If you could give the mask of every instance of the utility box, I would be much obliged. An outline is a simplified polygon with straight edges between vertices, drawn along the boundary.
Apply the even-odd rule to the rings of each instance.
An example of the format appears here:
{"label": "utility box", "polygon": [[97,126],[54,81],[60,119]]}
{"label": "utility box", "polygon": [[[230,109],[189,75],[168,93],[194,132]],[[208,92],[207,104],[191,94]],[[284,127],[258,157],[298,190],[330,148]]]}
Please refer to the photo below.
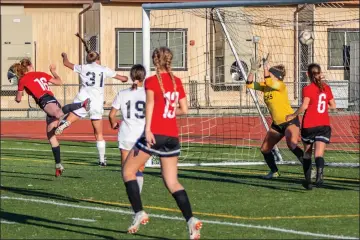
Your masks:
{"label": "utility box", "polygon": [[23,58],[28,58],[33,62],[33,48],[32,25],[32,20],[31,16],[19,15],[1,15],[1,80],[1,85],[11,85],[7,78],[7,73],[10,66]]}

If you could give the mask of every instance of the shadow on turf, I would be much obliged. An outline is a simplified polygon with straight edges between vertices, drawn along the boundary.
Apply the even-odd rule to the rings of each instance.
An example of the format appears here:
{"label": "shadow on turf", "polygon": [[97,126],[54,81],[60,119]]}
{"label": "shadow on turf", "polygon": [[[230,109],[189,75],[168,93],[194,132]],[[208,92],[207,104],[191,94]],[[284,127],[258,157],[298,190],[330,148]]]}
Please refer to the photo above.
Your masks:
{"label": "shadow on turf", "polygon": [[[69,232],[87,235],[96,237],[100,238],[111,239],[118,239],[116,238],[104,235],[92,233],[88,232],[88,230],[96,230],[100,231],[113,232],[119,234],[123,234],[128,235],[127,231],[114,230],[110,229],[102,228],[94,226],[89,226],[71,223],[56,221],[44,218],[36,217],[28,215],[14,213],[6,212],[1,211],[1,219],[6,221],[15,222],[23,224],[56,230]],[[160,237],[141,234],[136,234],[136,236],[157,239],[165,239],[167,238]],[[73,230],[68,228],[71,227],[84,228],[81,230]],[[52,226],[47,224],[58,225],[56,226]]]}
{"label": "shadow on turf", "polygon": [[[301,178],[278,178],[270,180],[264,180],[261,176],[257,175],[240,174],[228,173],[212,171],[192,169],[181,169],[181,171],[205,174],[210,174],[216,176],[220,178],[194,176],[182,174],[177,174],[181,178],[187,178],[199,180],[212,181],[233,183],[266,188],[273,190],[287,191],[298,192],[304,192],[301,186],[303,179]],[[338,184],[329,185],[326,181],[322,188],[332,190],[358,191],[360,189],[350,186],[335,186]],[[155,172],[146,172],[145,174],[161,177],[161,173]],[[251,179],[264,181],[270,184],[261,184],[260,182],[248,181],[249,177]],[[295,188],[288,185],[284,186],[273,184],[270,183],[276,183],[289,184],[293,186],[297,185]],[[229,179],[231,178],[237,178],[235,179]]]}
{"label": "shadow on turf", "polygon": [[[210,174],[218,176],[220,178],[210,177],[200,177],[199,175],[193,176],[185,174],[178,174],[179,178],[184,178],[209,181],[223,182],[241,184],[252,186],[259,187],[267,188],[273,190],[279,190],[289,192],[289,191],[296,192],[304,192],[298,188],[293,188],[288,186],[284,187],[276,185],[271,185],[263,184],[255,182],[250,182],[247,180],[239,180],[239,178],[244,178],[242,179],[249,178],[254,179],[261,180],[261,177],[254,175],[246,175],[226,173],[202,170],[198,170],[182,169],[181,171],[206,174]],[[289,183],[290,184],[301,184],[300,179],[276,179],[276,181]],[[145,172],[145,174],[154,176],[161,177],[161,173],[157,172]],[[229,177],[234,178],[238,179],[229,179]]]}
{"label": "shadow on turf", "polygon": [[[49,176],[53,178],[54,178],[54,174],[40,173],[31,173],[27,172],[13,171],[7,171],[1,170],[1,174],[4,173],[8,173],[24,175],[36,175],[45,176]],[[71,176],[65,176],[63,175],[60,177],[64,178],[68,178],[79,179],[83,177]],[[2,176],[6,176],[8,175],[4,175]],[[47,180],[49,179],[45,179],[43,180]]]}

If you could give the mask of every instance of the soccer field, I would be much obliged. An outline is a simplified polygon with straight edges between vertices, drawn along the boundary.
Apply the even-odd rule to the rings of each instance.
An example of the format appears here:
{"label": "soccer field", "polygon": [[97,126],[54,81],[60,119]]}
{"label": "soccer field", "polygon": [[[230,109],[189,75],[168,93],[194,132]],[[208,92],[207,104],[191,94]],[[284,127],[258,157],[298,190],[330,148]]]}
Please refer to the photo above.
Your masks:
{"label": "soccer field", "polygon": [[[115,143],[108,143],[107,148],[108,168],[97,167],[97,155],[94,143],[62,142],[62,159],[66,170],[60,178],[54,178],[54,166],[52,153],[46,141],[3,140],[1,142],[1,239],[97,239],[101,238],[120,239],[188,239],[186,224],[179,211],[174,200],[163,185],[159,169],[149,167],[145,171],[145,179],[142,197],[145,209],[150,215],[150,223],[140,228],[138,235],[127,235],[127,228],[132,220],[132,214],[120,174],[120,164],[118,150]],[[263,180],[259,176],[267,172],[267,166],[251,166],[247,167],[184,167],[179,169],[179,176],[189,195],[195,215],[205,222],[202,233],[202,239],[270,239],[359,238],[359,168],[326,168],[324,188],[305,191],[301,185],[302,173],[301,166],[280,166],[281,178],[269,181]]]}

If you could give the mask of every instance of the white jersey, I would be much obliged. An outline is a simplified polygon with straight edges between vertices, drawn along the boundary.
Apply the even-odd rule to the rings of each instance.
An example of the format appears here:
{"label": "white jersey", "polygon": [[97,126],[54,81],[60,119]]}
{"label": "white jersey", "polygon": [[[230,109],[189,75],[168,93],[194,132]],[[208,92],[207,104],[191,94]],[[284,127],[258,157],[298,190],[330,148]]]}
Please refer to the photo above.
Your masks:
{"label": "white jersey", "polygon": [[104,86],[106,77],[107,78],[111,78],[115,77],[117,73],[109,68],[98,64],[94,62],[90,64],[80,65],[74,65],[74,72],[79,73],[80,75],[82,87],[80,91],[85,91],[89,94],[95,96],[93,97],[98,97],[103,96],[104,92]]}
{"label": "white jersey", "polygon": [[145,89],[142,87],[138,87],[136,90],[126,89],[119,92],[115,98],[113,102],[112,107],[121,111],[123,118],[118,135],[119,143],[120,141],[135,143],[142,135],[144,131],[145,125],[145,104],[146,98]]}

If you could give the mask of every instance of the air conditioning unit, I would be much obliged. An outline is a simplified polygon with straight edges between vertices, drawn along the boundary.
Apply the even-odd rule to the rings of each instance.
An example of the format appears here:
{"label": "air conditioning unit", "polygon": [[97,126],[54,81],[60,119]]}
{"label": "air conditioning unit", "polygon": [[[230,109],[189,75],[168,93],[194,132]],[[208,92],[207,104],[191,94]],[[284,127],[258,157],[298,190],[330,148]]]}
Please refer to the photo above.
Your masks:
{"label": "air conditioning unit", "polygon": [[[227,23],[226,25],[228,29],[236,29],[236,34],[233,34],[230,36],[238,56],[247,75],[250,68],[250,60],[253,55],[255,49],[253,41],[254,39],[251,27],[247,21],[241,21],[241,20],[234,23]],[[245,77],[240,70],[239,66],[237,65],[235,57],[230,46],[227,41],[225,45],[224,60],[224,64],[225,68],[224,70],[225,84],[244,84]],[[242,8],[236,8],[237,14],[241,13]]]}

